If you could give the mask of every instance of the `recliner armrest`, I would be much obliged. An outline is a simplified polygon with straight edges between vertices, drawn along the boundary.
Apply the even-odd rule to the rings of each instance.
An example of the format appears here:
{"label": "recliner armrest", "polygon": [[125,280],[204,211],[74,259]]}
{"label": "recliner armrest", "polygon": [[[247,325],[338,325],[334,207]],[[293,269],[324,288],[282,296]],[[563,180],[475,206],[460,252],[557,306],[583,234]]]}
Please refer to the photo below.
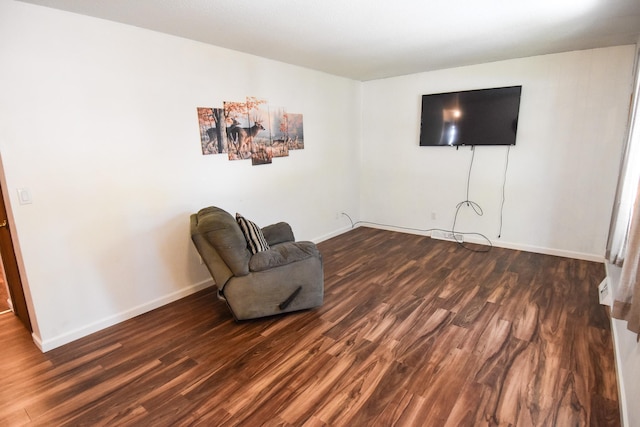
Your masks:
{"label": "recliner armrest", "polygon": [[299,242],[286,242],[273,246],[268,250],[259,252],[253,255],[249,262],[249,268],[251,272],[259,272],[293,263],[313,257],[321,259],[321,255],[317,247],[314,243],[305,241]]}
{"label": "recliner armrest", "polygon": [[261,229],[266,240],[270,247],[284,242],[291,242],[295,240],[293,232],[289,224],[285,222],[280,222],[275,224],[269,225]]}

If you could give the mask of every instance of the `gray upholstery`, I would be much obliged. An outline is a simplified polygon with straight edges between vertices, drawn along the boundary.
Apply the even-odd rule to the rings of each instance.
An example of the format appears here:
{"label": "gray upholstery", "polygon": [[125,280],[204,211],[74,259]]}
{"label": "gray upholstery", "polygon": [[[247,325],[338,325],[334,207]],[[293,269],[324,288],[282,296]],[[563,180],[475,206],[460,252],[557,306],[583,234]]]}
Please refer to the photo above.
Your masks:
{"label": "gray upholstery", "polygon": [[190,216],[192,240],[214,280],[218,289],[218,294],[227,304],[235,319],[240,320],[256,318],[316,307],[323,304],[324,282],[322,257],[315,243],[305,241],[295,242],[293,233],[289,224],[282,222],[267,226],[261,229],[271,249],[252,255],[247,246],[247,242],[235,218],[227,212],[217,207],[207,207]]}

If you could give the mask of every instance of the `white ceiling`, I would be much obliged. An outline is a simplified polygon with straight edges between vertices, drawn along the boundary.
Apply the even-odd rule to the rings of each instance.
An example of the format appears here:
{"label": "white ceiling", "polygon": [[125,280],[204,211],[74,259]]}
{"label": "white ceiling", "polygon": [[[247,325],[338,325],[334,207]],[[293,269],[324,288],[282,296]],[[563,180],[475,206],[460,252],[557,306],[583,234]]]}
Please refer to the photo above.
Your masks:
{"label": "white ceiling", "polygon": [[276,0],[22,0],[24,1],[132,25],[363,81],[452,67],[544,54],[636,43],[640,34],[640,0]]}

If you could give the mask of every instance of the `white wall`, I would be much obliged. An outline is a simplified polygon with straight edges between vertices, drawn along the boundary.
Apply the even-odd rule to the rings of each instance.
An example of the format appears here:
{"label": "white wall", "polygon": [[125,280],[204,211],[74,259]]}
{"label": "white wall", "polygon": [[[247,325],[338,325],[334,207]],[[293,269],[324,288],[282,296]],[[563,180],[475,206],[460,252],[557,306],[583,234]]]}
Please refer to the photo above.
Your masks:
{"label": "white wall", "polygon": [[470,198],[482,207],[485,215],[478,217],[467,207],[461,210],[455,231],[479,232],[487,236],[495,245],[593,260],[603,260],[629,105],[634,45],[519,59],[424,73],[363,83],[363,115],[361,219],[390,225],[424,229],[437,228],[452,229],[456,204],[466,198],[465,190],[471,155],[470,148],[419,147],[421,94],[516,85],[523,85],[516,147],[511,148],[506,179],[502,234],[498,240],[503,182],[507,151],[506,147],[477,147],[471,178]]}
{"label": "white wall", "polygon": [[[12,228],[22,256],[22,276],[30,294],[31,314],[35,322],[34,337],[45,351],[183,296],[211,283],[205,268],[200,265],[189,236],[189,215],[207,205],[218,205],[234,213],[239,211],[262,226],[282,219],[290,222],[298,239],[321,239],[350,225],[338,212],[358,213],[358,160],[360,83],[346,79],[124,25],[7,0],[0,1],[0,149],[13,218]],[[201,155],[196,107],[221,107],[224,101],[239,101],[254,95],[304,115],[305,148],[264,166],[252,166],[250,161],[230,161],[224,156]],[[34,203],[20,206],[16,189],[29,188]]]}

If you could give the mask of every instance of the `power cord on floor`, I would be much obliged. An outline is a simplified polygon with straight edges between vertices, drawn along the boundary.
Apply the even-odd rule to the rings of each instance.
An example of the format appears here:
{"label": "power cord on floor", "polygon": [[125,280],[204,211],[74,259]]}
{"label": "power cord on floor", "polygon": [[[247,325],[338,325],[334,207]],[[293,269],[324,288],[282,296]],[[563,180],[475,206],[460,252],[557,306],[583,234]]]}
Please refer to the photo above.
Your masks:
{"label": "power cord on floor", "polygon": [[[356,225],[372,225],[397,229],[401,230],[416,231],[416,232],[429,233],[434,231],[438,231],[453,234],[453,231],[440,228],[435,228],[423,229],[411,227],[398,226],[368,221],[358,221],[354,222],[350,216],[346,213],[342,212],[342,214],[348,218],[351,224],[351,228],[355,228]],[[467,246],[462,242],[455,240],[456,243],[463,248],[473,252],[488,252],[493,246],[489,239],[481,233],[471,232],[457,232],[458,235],[480,236],[489,242],[489,248],[482,250],[477,250]]]}

